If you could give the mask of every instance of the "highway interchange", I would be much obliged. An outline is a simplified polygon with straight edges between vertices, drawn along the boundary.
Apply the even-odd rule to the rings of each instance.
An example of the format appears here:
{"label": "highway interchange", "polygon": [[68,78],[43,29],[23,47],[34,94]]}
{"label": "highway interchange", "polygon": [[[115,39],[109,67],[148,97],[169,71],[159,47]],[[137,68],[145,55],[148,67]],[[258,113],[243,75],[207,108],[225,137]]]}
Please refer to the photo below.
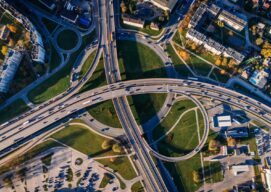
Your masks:
{"label": "highway interchange", "polygon": [[[118,116],[129,141],[139,160],[140,171],[146,183],[147,187],[150,191],[166,191],[168,190],[157,168],[150,155],[150,151],[156,157],[164,161],[174,162],[188,159],[200,151],[207,139],[209,128],[209,121],[208,116],[203,106],[196,98],[196,96],[201,96],[233,105],[249,113],[262,122],[267,124],[271,124],[271,110],[270,106],[233,90],[197,80],[185,79],[174,79],[176,74],[172,66],[167,67],[167,71],[170,78],[161,78],[143,79],[127,81],[121,81],[116,48],[116,40],[111,38],[112,31],[120,39],[128,39],[138,41],[145,44],[149,44],[147,40],[141,35],[127,36],[122,29],[118,34],[116,31],[114,13],[114,6],[112,1],[101,0],[103,1],[94,1],[95,6],[99,7],[98,12],[97,24],[98,38],[97,53],[91,66],[87,73],[83,78],[64,93],[37,107],[5,123],[0,126],[0,158],[15,150],[25,143],[29,142],[34,138],[34,134],[45,129],[49,126],[87,107],[107,100],[112,99]],[[203,114],[205,127],[204,134],[200,143],[192,152],[181,157],[166,157],[153,150],[142,137],[143,133],[135,121],[125,96],[141,94],[147,94],[149,93],[174,93],[184,95],[195,102]],[[105,68],[108,85],[91,90],[83,93],[77,94],[80,89],[91,76],[95,70],[102,54],[104,54],[105,62]],[[170,63],[171,61],[165,54],[162,48],[158,46],[153,48],[161,56],[164,63]],[[82,64],[91,52],[84,50],[78,62]],[[173,25],[168,32],[172,31],[177,27]]]}

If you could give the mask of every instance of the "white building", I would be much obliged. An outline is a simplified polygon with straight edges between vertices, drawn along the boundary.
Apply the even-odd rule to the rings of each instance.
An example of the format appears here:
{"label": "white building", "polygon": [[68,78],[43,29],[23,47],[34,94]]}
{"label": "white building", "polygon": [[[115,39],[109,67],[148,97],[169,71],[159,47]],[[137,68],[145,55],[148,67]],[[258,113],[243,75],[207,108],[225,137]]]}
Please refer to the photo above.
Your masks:
{"label": "white building", "polygon": [[247,24],[247,23],[248,22],[243,19],[225,10],[224,10],[219,14],[218,19],[222,21],[223,21],[229,26],[233,28],[238,31],[242,31]]}
{"label": "white building", "polygon": [[3,93],[7,93],[9,89],[10,84],[14,77],[17,71],[18,67],[19,66],[23,56],[22,53],[12,49],[9,49],[7,54],[3,63],[0,67],[0,92]]}
{"label": "white building", "polygon": [[37,62],[40,63],[45,63],[45,56],[46,52],[44,48],[42,46],[38,45],[34,45],[33,48],[31,56],[32,56],[32,60]]}
{"label": "white building", "polygon": [[247,165],[233,165],[231,168],[233,174],[236,176],[241,173],[250,171],[249,166]]}
{"label": "white building", "polygon": [[166,11],[167,11],[167,10],[171,12],[175,6],[178,1],[179,0],[148,0],[151,2],[156,6]]}
{"label": "white building", "polygon": [[216,127],[222,128],[223,127],[230,127],[232,124],[232,120],[230,115],[221,115],[219,116],[214,116],[213,119],[213,126]]}
{"label": "white building", "polygon": [[136,19],[132,18],[127,15],[123,15],[122,17],[123,21],[124,24],[140,28],[144,28],[145,21],[144,23],[144,21],[140,19]]}

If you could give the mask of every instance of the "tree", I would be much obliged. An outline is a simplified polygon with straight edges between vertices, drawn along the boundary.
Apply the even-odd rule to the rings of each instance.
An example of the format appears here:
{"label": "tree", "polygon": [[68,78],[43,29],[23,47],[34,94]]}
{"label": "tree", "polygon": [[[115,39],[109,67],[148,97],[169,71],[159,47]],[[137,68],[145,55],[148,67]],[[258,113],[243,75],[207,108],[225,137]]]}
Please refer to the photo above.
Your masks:
{"label": "tree", "polygon": [[264,41],[263,47],[261,51],[261,53],[265,58],[270,57],[271,57],[271,44],[270,43],[266,41],[265,43]]}
{"label": "tree", "polygon": [[112,150],[116,153],[121,153],[122,151],[122,150],[121,146],[117,143],[115,143],[112,148]]}
{"label": "tree", "polygon": [[193,170],[192,174],[193,176],[193,181],[196,183],[200,183],[201,181],[201,177],[198,171]]}
{"label": "tree", "polygon": [[260,38],[257,38],[255,42],[257,46],[258,45],[259,46],[263,44],[263,42],[264,42],[262,38],[258,37]]}
{"label": "tree", "polygon": [[127,12],[127,8],[123,0],[120,5],[121,9],[121,10],[122,13],[126,13]]}
{"label": "tree", "polygon": [[164,10],[164,15],[167,21],[168,20],[169,20],[170,13],[167,9],[165,12]]}
{"label": "tree", "polygon": [[12,33],[16,33],[17,31],[17,27],[13,25],[9,24],[7,24],[7,26]]}
{"label": "tree", "polygon": [[222,63],[223,66],[227,66],[228,62],[228,59],[225,57],[224,56]]}
{"label": "tree", "polygon": [[1,53],[5,56],[6,55],[8,51],[8,47],[6,46],[2,46]]}
{"label": "tree", "polygon": [[134,13],[136,9],[136,1],[130,1],[129,5],[129,9],[130,13]]}
{"label": "tree", "polygon": [[234,138],[230,137],[228,137],[227,140],[227,145],[231,147],[235,147],[236,145],[236,140]]}
{"label": "tree", "polygon": [[213,139],[209,141],[208,150],[211,151],[217,151],[218,149],[218,142],[215,140]]}
{"label": "tree", "polygon": [[191,49],[194,50],[197,48],[197,45],[194,43],[191,44]]}
{"label": "tree", "polygon": [[254,24],[251,28],[252,34],[255,36],[257,32],[256,26]]}
{"label": "tree", "polygon": [[112,146],[112,141],[110,140],[104,140],[101,147],[103,147],[101,148],[105,150],[111,148]]}
{"label": "tree", "polygon": [[225,74],[225,70],[221,69],[223,70],[220,70],[220,74],[223,75]]}
{"label": "tree", "polygon": [[222,62],[221,63],[221,59],[217,59],[215,62],[215,65],[220,66]]}
{"label": "tree", "polygon": [[186,62],[189,58],[189,54],[186,52],[182,50],[179,51],[180,58],[181,56],[183,60],[184,59]]}

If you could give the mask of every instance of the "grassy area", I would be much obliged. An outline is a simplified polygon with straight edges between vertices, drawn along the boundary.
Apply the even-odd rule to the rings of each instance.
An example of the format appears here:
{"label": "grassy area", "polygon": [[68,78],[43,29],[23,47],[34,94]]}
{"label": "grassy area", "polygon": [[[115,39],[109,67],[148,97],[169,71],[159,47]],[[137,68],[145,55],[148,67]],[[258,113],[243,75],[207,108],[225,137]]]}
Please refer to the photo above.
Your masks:
{"label": "grassy area", "polygon": [[33,89],[28,93],[28,97],[30,101],[36,104],[44,102],[68,89],[70,80],[70,73],[71,69],[79,54],[85,47],[88,44],[94,39],[96,32],[95,34],[95,31],[88,35],[89,36],[83,38],[83,41],[81,46],[77,51],[72,54],[71,55],[69,60],[67,64],[60,70],[51,77]]}
{"label": "grassy area", "polygon": [[12,103],[1,110],[0,111],[0,123],[3,123],[14,117],[19,115],[24,112],[30,109],[22,99],[17,99],[19,100],[16,100]]}
{"label": "grassy area", "polygon": [[77,43],[78,39],[78,38],[75,32],[70,30],[64,30],[62,31],[58,34],[57,41],[59,47],[65,50],[69,50],[75,47]]}
{"label": "grassy area", "polygon": [[170,156],[178,156],[186,154],[192,151],[199,143],[198,139],[198,135],[196,119],[196,115],[195,111],[190,111],[185,114],[184,115],[177,124],[175,128],[169,133],[169,135],[159,142],[158,147],[161,148],[167,148],[167,154],[170,153]]}
{"label": "grassy area", "polygon": [[49,32],[51,33],[57,28],[58,24],[55,22],[46,18],[42,18],[42,21]]}
{"label": "grassy area", "polygon": [[151,26],[147,25],[143,28],[134,27],[129,25],[123,24],[122,23],[122,27],[126,29],[134,30],[142,32],[147,34],[151,36],[156,36],[160,34],[161,34],[162,30],[163,29],[158,30],[158,31],[150,29],[150,27]]}
{"label": "grassy area", "polygon": [[222,83],[226,83],[230,78],[231,77],[227,74],[221,74],[221,71],[219,69],[215,68],[215,70],[214,68],[210,76],[210,78],[211,78]]}
{"label": "grassy area", "polygon": [[184,99],[184,100],[179,101],[173,105],[170,111],[166,117],[163,120],[153,131],[153,135],[154,139],[157,139],[164,135],[164,133],[168,131],[174,124],[181,114],[187,110],[196,106],[191,100]]}
{"label": "grassy area", "polygon": [[146,78],[161,77],[167,77],[163,62],[162,61],[160,57],[152,50],[148,47],[142,44],[132,41],[117,41],[118,55],[119,59],[119,63],[122,80]]}
{"label": "grassy area", "polygon": [[117,157],[114,162],[110,161],[110,159],[98,159],[97,161],[104,165],[106,165],[110,168],[114,170],[120,174],[124,179],[129,180],[130,180],[136,177],[136,174],[128,158],[129,157]]}
{"label": "grassy area", "polygon": [[222,181],[223,179],[222,166],[220,162],[213,162],[207,161],[209,162],[204,162],[204,169],[205,181],[208,183],[214,183]]}
{"label": "grassy area", "polygon": [[77,125],[72,125],[74,126],[69,126],[59,131],[51,136],[53,138],[89,156],[89,157],[93,157],[111,155],[115,154],[111,149],[111,148],[105,150],[101,147],[103,142],[108,139],[96,134],[88,129],[84,127]]}
{"label": "grassy area", "polygon": [[88,108],[87,109],[90,115],[94,117],[97,120],[105,124],[106,125],[117,128],[121,128],[121,124],[120,123],[114,107],[112,100],[108,100],[108,101],[103,102],[92,106]]}
{"label": "grassy area", "polygon": [[82,79],[89,69],[92,63],[93,62],[97,52],[97,49],[95,49],[89,56],[86,60],[82,67],[79,75],[79,79]]}
{"label": "grassy area", "polygon": [[131,109],[137,123],[140,124],[147,122],[150,119],[157,114],[163,105],[167,96],[167,94],[146,94],[142,95],[136,95],[127,97]]}
{"label": "grassy area", "polygon": [[103,178],[99,186],[99,188],[103,188],[106,187],[106,186],[109,182],[111,179],[109,175],[108,174],[104,174]]}
{"label": "grassy area", "polygon": [[[194,184],[192,173],[194,170],[196,171],[201,169],[200,155],[198,154],[188,160],[175,163],[165,163],[165,165],[171,175],[176,186],[178,190],[178,191],[193,192],[197,190],[202,184],[203,183],[196,184],[195,182]],[[164,149],[159,149],[159,151],[164,151],[163,153],[166,154],[166,151],[165,153]]]}
{"label": "grassy area", "polygon": [[93,89],[107,84],[106,79],[104,67],[104,62],[103,57],[101,57],[96,69],[90,78],[81,89],[80,92],[85,92],[85,91]]}
{"label": "grassy area", "polygon": [[139,180],[138,182],[134,183],[131,188],[131,191],[134,192],[144,192],[144,188],[140,182]]}
{"label": "grassy area", "polygon": [[53,153],[51,153],[41,158],[42,163],[47,166],[50,166],[51,165],[51,161],[52,159]]}
{"label": "grassy area", "polygon": [[54,70],[54,69],[60,65],[61,59],[57,51],[54,46],[51,45],[51,51],[50,66],[50,72]]}
{"label": "grassy area", "polygon": [[192,76],[191,72],[188,69],[175,52],[171,44],[167,45],[167,51],[171,58],[175,68],[177,72],[181,75],[185,77],[190,76]]}
{"label": "grassy area", "polygon": [[11,159],[13,160],[6,163],[2,166],[0,168],[0,174],[2,174],[27,161],[28,160],[30,160],[37,156],[39,154],[45,151],[54,147],[61,146],[59,143],[52,141],[48,140],[34,147],[26,153],[22,155],[18,156],[14,159]]}

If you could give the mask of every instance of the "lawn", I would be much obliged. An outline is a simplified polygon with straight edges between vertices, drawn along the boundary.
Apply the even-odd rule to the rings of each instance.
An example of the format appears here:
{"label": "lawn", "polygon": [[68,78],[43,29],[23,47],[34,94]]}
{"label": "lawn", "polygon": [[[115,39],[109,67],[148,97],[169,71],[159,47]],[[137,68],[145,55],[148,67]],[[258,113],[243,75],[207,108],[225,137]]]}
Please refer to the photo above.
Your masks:
{"label": "lawn", "polygon": [[196,106],[193,102],[193,101],[186,99],[179,101],[173,105],[170,111],[167,115],[162,121],[153,131],[153,137],[155,141],[157,139],[164,135],[174,124],[181,114],[187,110]]}
{"label": "lawn", "polygon": [[140,124],[144,123],[146,122],[157,114],[162,107],[164,103],[167,96],[167,94],[142,94],[144,95],[140,95],[128,96],[128,101],[133,114],[137,123]]}
{"label": "lawn", "polygon": [[140,79],[141,78],[167,77],[163,62],[162,61],[160,57],[152,50],[148,47],[142,44],[132,41],[117,41],[117,45],[119,61],[120,71],[122,80]]}
{"label": "lawn", "polygon": [[210,78],[211,78],[222,83],[227,83],[227,82],[230,78],[231,77],[227,74],[221,74],[221,73],[219,69],[215,68],[215,70],[214,68],[210,76]]}
{"label": "lawn", "polygon": [[4,164],[6,165],[1,166],[0,169],[0,174],[2,174],[25,162],[32,159],[41,153],[45,151],[54,147],[61,146],[59,143],[52,141],[49,140],[37,145],[31,149],[26,153],[22,155],[18,156],[14,159],[11,159],[13,160]]}
{"label": "lawn", "polygon": [[96,32],[95,34],[95,31],[88,35],[89,36],[83,38],[83,41],[81,47],[77,51],[72,54],[71,55],[69,60],[67,64],[60,70],[45,81],[33,89],[28,93],[28,97],[30,101],[36,104],[38,104],[44,102],[61,93],[67,89],[69,88],[70,80],[70,73],[73,65],[77,58],[79,54],[85,47],[88,44],[94,39]]}
{"label": "lawn", "polygon": [[196,115],[195,111],[191,111],[184,114],[184,115],[177,124],[175,128],[169,133],[169,135],[159,142],[159,148],[167,148],[167,154],[170,153],[170,156],[179,156],[187,154],[190,152],[199,144],[198,139],[198,135],[196,119]]}
{"label": "lawn", "polygon": [[110,168],[114,170],[120,174],[124,179],[129,180],[130,180],[136,177],[136,174],[128,158],[129,157],[119,157],[113,162],[109,160],[111,159],[97,159],[97,161],[104,165],[106,165]]}
{"label": "lawn", "polygon": [[138,182],[134,183],[131,188],[131,191],[134,192],[144,192],[144,188],[140,182],[139,180]]}
{"label": "lawn", "polygon": [[101,146],[104,141],[108,139],[96,134],[88,129],[84,127],[77,125],[73,125],[65,128],[52,135],[51,137],[83,153],[91,157],[104,156],[116,154],[111,150],[111,148],[104,150]]}
{"label": "lawn", "polygon": [[86,60],[82,67],[79,75],[79,79],[82,79],[84,76],[88,71],[96,55],[97,51],[97,49],[95,49],[89,56]]}
{"label": "lawn", "polygon": [[185,77],[190,76],[192,76],[191,72],[188,69],[175,52],[171,44],[167,45],[167,51],[171,58],[175,68],[177,72],[181,75]]}
{"label": "lawn", "polygon": [[117,128],[121,128],[121,124],[120,123],[114,107],[112,100],[108,100],[98,104],[93,105],[88,108],[87,109],[90,115],[94,117],[97,120],[106,125]]}
{"label": "lawn", "polygon": [[1,110],[0,111],[0,123],[3,123],[14,117],[19,115],[24,112],[25,112],[30,109],[22,99],[17,99],[19,100],[16,100],[12,103]]}
{"label": "lawn", "polygon": [[51,33],[57,28],[58,24],[55,22],[46,18],[42,18],[42,21],[44,24],[49,33]]}
{"label": "lawn", "polygon": [[50,72],[51,72],[57,67],[60,65],[61,59],[58,52],[57,51],[53,45],[51,45],[51,52],[50,65],[49,63],[50,67]]}
{"label": "lawn", "polygon": [[65,50],[69,50],[75,47],[77,43],[78,39],[77,35],[74,31],[68,30],[64,30],[62,31],[58,34],[57,41],[59,47]]}
{"label": "lawn", "polygon": [[104,68],[104,62],[103,57],[101,57],[96,69],[95,70],[91,77],[88,80],[81,89],[80,92],[80,93],[83,92],[99,87],[107,84],[106,79]]}
{"label": "lawn", "polygon": [[109,182],[111,179],[109,175],[108,174],[104,174],[103,177],[103,178],[99,186],[99,188],[103,188],[106,187],[106,186]]}

